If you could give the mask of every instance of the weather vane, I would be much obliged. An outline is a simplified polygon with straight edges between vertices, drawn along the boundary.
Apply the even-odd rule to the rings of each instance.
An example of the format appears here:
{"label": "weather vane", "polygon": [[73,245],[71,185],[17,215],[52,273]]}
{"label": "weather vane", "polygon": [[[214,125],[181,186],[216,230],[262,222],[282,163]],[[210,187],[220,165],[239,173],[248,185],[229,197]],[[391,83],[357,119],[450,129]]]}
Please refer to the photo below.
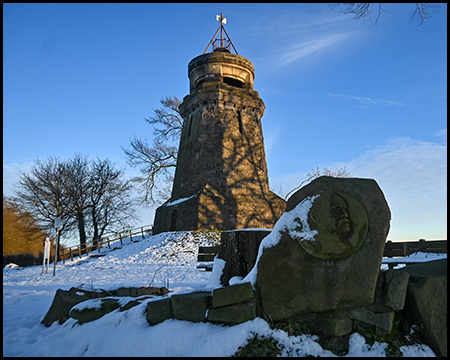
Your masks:
{"label": "weather vane", "polygon": [[[238,55],[238,53],[228,34],[225,29],[224,25],[227,19],[223,16],[223,12],[219,15],[216,15],[216,19],[220,25],[203,53],[204,55],[212,43],[213,52],[229,52],[231,53],[230,49],[230,45],[232,46],[236,54]],[[219,31],[220,29],[220,38],[215,38]],[[224,38],[223,35],[224,31],[227,37],[228,38]],[[216,45],[216,42],[219,42],[220,45]]]}

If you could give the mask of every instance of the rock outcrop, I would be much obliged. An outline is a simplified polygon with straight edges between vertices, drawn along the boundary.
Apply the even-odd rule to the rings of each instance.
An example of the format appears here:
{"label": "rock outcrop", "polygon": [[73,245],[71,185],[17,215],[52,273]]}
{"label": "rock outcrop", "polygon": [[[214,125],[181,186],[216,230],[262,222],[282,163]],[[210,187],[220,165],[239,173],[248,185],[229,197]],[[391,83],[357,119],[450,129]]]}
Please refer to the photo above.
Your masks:
{"label": "rock outcrop", "polygon": [[[70,312],[75,305],[88,300],[109,297],[122,297],[126,296],[133,297],[137,297],[147,295],[161,296],[169,292],[167,288],[163,287],[153,287],[137,287],[120,288],[116,290],[106,291],[102,290],[98,291],[91,291],[74,287],[71,288],[67,291],[58,289],[49,310],[41,322],[48,327],[52,325],[55,321],[59,321],[59,325],[63,323],[71,317],[78,318],[82,316],[80,311],[75,311],[72,315]],[[81,321],[84,322],[91,321],[102,316],[107,313],[110,308],[108,300],[100,313],[98,312],[92,315],[86,315],[90,311],[85,311]],[[90,312],[94,313],[95,309]],[[102,313],[99,317],[98,315]]]}
{"label": "rock outcrop", "polygon": [[407,295],[405,305],[405,310],[410,318],[421,323],[424,328],[424,334],[431,348],[435,351],[438,356],[447,356],[447,259],[443,259],[434,261],[406,266],[403,270],[409,274],[409,280],[407,290]]}
{"label": "rock outcrop", "polygon": [[230,285],[229,280],[235,276],[244,277],[249,273],[254,266],[256,262],[259,246],[264,237],[271,233],[271,229],[245,229],[241,230],[226,231],[222,232],[220,242],[221,246],[218,254],[218,258],[224,260],[226,263],[221,276],[220,281],[222,285],[226,286]]}

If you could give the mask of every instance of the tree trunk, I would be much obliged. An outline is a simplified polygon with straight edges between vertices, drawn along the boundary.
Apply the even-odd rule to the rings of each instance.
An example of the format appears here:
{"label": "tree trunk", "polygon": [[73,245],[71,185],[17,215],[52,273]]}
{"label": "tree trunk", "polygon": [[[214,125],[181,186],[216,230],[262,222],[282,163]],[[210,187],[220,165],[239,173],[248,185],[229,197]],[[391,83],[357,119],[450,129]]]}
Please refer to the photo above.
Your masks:
{"label": "tree trunk", "polygon": [[84,216],[82,211],[81,211],[77,214],[78,226],[80,241],[80,245],[82,245],[86,243],[85,225]]}

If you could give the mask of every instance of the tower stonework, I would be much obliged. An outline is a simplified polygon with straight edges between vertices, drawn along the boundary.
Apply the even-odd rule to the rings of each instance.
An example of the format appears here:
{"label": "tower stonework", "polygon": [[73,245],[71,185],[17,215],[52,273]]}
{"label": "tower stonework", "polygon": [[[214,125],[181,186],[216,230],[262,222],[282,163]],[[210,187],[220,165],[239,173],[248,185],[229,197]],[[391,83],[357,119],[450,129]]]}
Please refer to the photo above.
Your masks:
{"label": "tower stonework", "polygon": [[284,211],[286,202],[277,195],[270,191],[261,122],[265,106],[258,93],[253,90],[254,74],[254,66],[249,60],[239,55],[224,51],[216,50],[194,58],[189,64],[190,94],[184,97],[179,109],[184,121],[180,142],[176,169],[171,198],[156,210],[154,225],[154,233],[181,230],[225,230],[249,228],[271,228]]}

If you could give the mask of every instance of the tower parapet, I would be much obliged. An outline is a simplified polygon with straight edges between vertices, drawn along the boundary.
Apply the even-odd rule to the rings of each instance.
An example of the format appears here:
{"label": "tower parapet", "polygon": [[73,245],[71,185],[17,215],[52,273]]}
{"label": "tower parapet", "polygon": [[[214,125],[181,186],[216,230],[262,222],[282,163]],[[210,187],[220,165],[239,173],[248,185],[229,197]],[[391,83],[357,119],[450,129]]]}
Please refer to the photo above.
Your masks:
{"label": "tower parapet", "polygon": [[190,92],[200,87],[202,83],[218,81],[223,82],[236,87],[253,90],[254,77],[254,66],[249,60],[242,56],[224,52],[213,52],[198,56],[189,62],[188,70],[188,74],[190,81]]}

